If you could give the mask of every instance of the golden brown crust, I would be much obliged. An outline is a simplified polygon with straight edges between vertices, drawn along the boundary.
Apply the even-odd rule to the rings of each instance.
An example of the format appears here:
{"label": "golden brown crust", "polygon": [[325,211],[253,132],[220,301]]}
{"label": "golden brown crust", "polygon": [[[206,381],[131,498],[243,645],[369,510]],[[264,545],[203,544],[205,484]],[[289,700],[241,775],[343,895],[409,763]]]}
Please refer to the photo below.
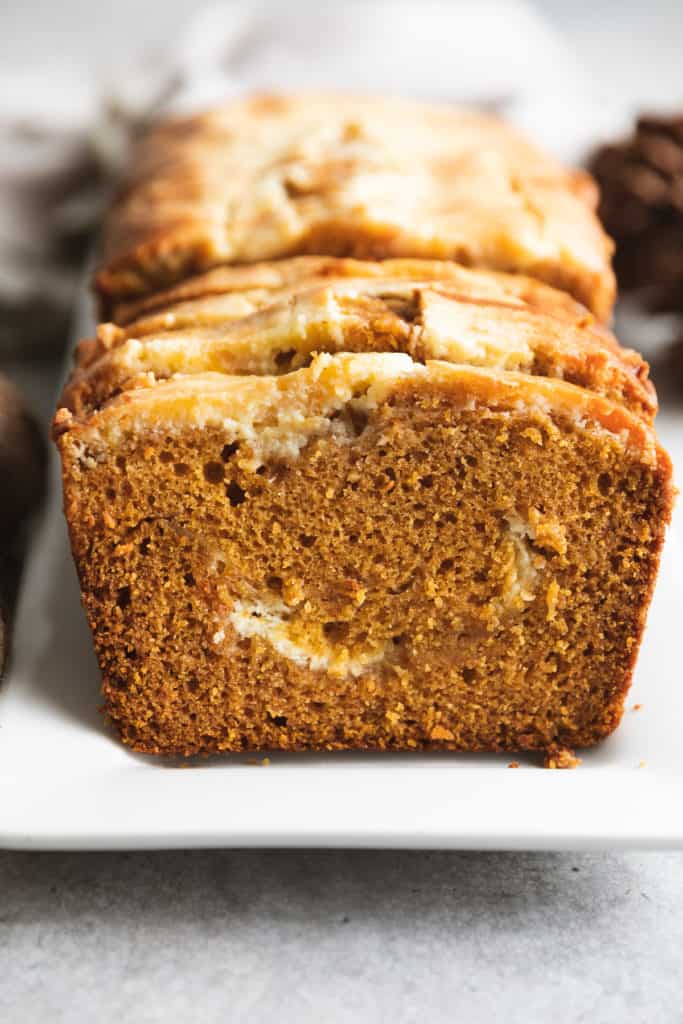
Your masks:
{"label": "golden brown crust", "polygon": [[205,114],[160,125],[139,146],[124,188],[109,217],[96,284],[106,317],[118,303],[161,289],[189,275],[224,263],[248,263],[306,253],[377,259],[399,256],[450,259],[469,265],[525,273],[570,292],[603,320],[608,319],[614,299],[614,281],[610,267],[611,245],[594,214],[595,190],[587,174],[567,171],[497,119],[461,110],[383,98],[316,94],[250,98],[230,103]]}
{"label": "golden brown crust", "polygon": [[76,412],[94,408],[118,391],[172,376],[205,372],[276,374],[306,365],[315,351],[402,351],[421,361],[433,358],[568,380],[620,402],[639,415],[651,420],[657,406],[646,363],[635,352],[621,348],[614,337],[577,303],[563,293],[521,276],[470,270],[448,263],[408,260],[374,262],[304,257],[245,268],[220,268],[176,287],[135,310],[140,316],[125,326],[101,325],[96,338],[80,343],[74,372],[63,395],[63,404]]}

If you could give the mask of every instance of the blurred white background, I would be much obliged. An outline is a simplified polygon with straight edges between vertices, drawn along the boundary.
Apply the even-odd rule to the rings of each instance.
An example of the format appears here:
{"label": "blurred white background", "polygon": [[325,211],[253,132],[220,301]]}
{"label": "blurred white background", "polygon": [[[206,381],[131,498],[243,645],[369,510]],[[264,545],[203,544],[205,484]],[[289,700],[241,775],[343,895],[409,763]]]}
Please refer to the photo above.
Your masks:
{"label": "blurred white background", "polygon": [[[173,38],[201,5],[193,0],[34,0],[4,0],[0,6],[0,61],[3,67],[39,68],[46,78],[56,69],[110,71],[128,63],[138,50],[149,51]],[[683,98],[683,71],[680,64],[683,47],[683,3],[679,0],[532,0],[531,4],[565,35],[589,73],[608,82],[619,94],[637,98],[642,103],[666,103],[674,93]],[[340,6],[319,0],[272,0],[271,6],[293,14],[301,10]],[[257,5],[246,0],[233,0],[232,6],[251,9]],[[369,0],[357,0],[360,18]],[[421,6],[426,9],[430,0],[422,0]]]}

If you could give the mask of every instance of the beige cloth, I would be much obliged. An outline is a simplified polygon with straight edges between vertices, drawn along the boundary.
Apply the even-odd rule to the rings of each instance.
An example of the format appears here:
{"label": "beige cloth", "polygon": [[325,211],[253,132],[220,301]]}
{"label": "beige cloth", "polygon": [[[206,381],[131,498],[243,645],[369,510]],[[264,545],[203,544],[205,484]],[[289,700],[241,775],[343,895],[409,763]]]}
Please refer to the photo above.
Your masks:
{"label": "beige cloth", "polygon": [[50,352],[65,339],[82,263],[131,135],[162,110],[188,111],[249,88],[340,87],[458,101],[521,114],[526,127],[529,100],[574,87],[577,71],[557,40],[534,11],[519,0],[392,0],[294,8],[261,3],[212,7],[198,13],[175,42],[169,41],[152,57],[140,54],[129,68],[118,68],[105,87],[84,88],[83,80],[65,67],[60,80],[46,80],[40,68],[0,69],[0,356]]}

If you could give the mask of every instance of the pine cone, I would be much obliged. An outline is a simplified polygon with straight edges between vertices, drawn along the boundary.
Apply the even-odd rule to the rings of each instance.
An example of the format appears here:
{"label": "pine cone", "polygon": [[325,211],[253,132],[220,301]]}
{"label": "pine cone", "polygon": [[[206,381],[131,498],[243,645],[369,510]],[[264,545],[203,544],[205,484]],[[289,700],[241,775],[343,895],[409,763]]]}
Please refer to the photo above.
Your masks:
{"label": "pine cone", "polygon": [[631,137],[622,142],[602,147],[592,157],[590,168],[601,188],[600,214],[606,229],[616,242],[615,268],[620,285],[624,290],[648,288],[646,303],[655,310],[683,310],[683,113],[675,116],[640,116]]}
{"label": "pine cone", "polygon": [[671,387],[680,391],[683,387],[683,333],[674,339],[665,351],[659,369],[662,380],[666,380],[667,384]]}

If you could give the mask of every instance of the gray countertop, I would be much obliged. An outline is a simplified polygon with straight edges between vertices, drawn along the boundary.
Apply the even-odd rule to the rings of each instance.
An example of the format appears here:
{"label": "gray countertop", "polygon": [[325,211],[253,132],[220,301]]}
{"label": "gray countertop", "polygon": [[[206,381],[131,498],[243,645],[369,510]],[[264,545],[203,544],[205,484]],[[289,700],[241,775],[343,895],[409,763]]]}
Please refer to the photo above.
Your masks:
{"label": "gray countertop", "polygon": [[[196,851],[192,852],[111,854],[37,854],[0,852],[0,1023],[54,1022],[294,1021],[298,1024],[353,1021],[507,1023],[672,1024],[683,1021],[683,855],[678,853],[558,854],[276,851]],[[639,53],[637,76],[645,96],[654,96],[678,63],[683,27],[683,4],[552,2],[541,5],[595,70],[611,55],[615,80],[634,83],[633,40],[648,40]],[[131,45],[131,10],[140,9],[136,30],[148,37],[167,31],[195,5],[186,0],[110,6],[88,5],[28,0],[0,11],[0,57],[25,53],[30,33],[56,41],[68,60],[68,46],[91,46],[91,53],[125,54]]]}
{"label": "gray countertop", "polygon": [[208,851],[146,854],[0,854],[0,1019],[6,1024],[49,1022],[280,1021],[310,1024],[374,1021],[484,1024],[500,1019],[509,1024],[603,1022],[666,1024],[683,1021],[681,954],[683,946],[683,858],[677,854],[553,854]]}

